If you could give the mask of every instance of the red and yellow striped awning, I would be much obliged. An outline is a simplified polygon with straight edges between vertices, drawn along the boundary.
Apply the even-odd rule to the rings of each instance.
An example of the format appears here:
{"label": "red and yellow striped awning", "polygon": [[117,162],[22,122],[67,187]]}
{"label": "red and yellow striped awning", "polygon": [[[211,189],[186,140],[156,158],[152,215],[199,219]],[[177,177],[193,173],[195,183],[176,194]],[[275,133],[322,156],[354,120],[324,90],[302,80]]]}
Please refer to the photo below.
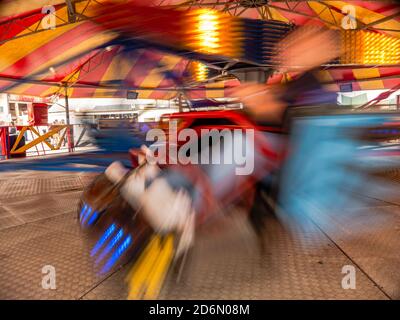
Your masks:
{"label": "red and yellow striped awning", "polygon": [[[139,98],[168,99],[176,95],[174,78],[182,77],[187,65],[188,61],[180,57],[155,51],[142,49],[128,52],[121,46],[110,42],[116,37],[111,33],[102,31],[89,21],[79,21],[75,23],[65,23],[68,19],[67,6],[57,4],[55,13],[57,26],[54,30],[43,30],[41,22],[46,13],[42,13],[40,8],[8,19],[0,17],[0,91],[22,95],[46,97],[56,94],[64,95],[67,87],[69,97],[126,97],[128,90],[138,90]],[[91,6],[85,7],[92,2],[84,1],[76,3],[76,12],[85,11],[85,15],[90,15]],[[212,95],[224,96],[223,86],[220,90],[215,90]],[[198,94],[203,91],[199,89]]]}
{"label": "red and yellow striped awning", "polygon": [[[68,23],[68,10],[64,0],[33,1],[3,0],[0,13],[0,92],[8,92],[21,95],[47,97],[57,94],[64,95],[66,91],[70,97],[125,97],[128,90],[138,91],[140,98],[169,99],[176,95],[176,78],[183,78],[188,62],[186,59],[152,50],[144,49],[128,52],[121,46],[113,41],[117,36],[101,30],[89,21],[79,19],[74,23]],[[217,4],[212,7],[238,15],[254,18],[271,18],[297,24],[322,24],[339,27],[344,16],[342,11],[346,5],[351,4],[356,10],[357,21],[360,25],[400,38],[400,21],[395,4],[382,1],[309,1],[293,2],[269,1],[267,5],[261,8],[237,8],[237,1],[225,1],[224,8]],[[375,68],[335,68],[322,71],[322,78],[337,87],[340,83],[350,81],[354,83],[353,90],[390,88],[399,82],[398,67],[377,67]],[[187,93],[192,98],[216,98],[225,96],[225,89],[239,83],[235,81],[210,84]],[[43,30],[42,20],[46,13],[42,13],[41,7],[43,3],[55,5],[57,29]],[[75,11],[90,17],[96,5],[107,0],[87,1],[89,0],[76,1]],[[184,1],[153,0],[154,3],[162,1],[162,5],[173,5]],[[197,3],[206,2],[210,3],[218,1],[204,0]]]}
{"label": "red and yellow striped awning", "polygon": [[[342,30],[344,20],[350,14],[355,14],[357,29],[369,30],[388,35],[392,37],[400,38],[400,18],[399,5],[392,1],[318,1],[269,1],[267,5],[256,7],[258,1],[254,1],[253,5],[246,8],[238,7],[238,0],[225,1],[218,5],[218,1],[202,0],[193,1],[171,0],[156,0],[164,5],[195,8],[197,6],[217,9],[242,17],[258,19],[273,19],[298,25],[318,25]],[[334,67],[320,71],[321,80],[331,85],[332,90],[339,91],[340,84],[353,83],[353,90],[390,89],[400,84],[400,66],[386,66],[369,67],[355,66],[353,67]],[[280,83],[290,80],[291,75],[275,74],[267,83]]]}
{"label": "red and yellow striped awning", "polygon": [[[357,0],[345,1],[274,1],[250,0],[246,1],[240,0],[229,0],[225,1],[209,0],[197,0],[193,1],[177,0],[153,0],[154,3],[167,6],[186,8],[206,7],[223,11],[235,16],[239,16],[244,18],[263,19],[272,19],[295,24],[296,25],[322,25],[337,28],[341,28],[345,17],[350,14],[354,14],[357,24],[357,28],[367,28],[373,30],[378,30],[396,37],[400,37],[398,30],[400,30],[400,19],[398,5],[395,1],[386,0],[368,1]],[[247,1],[248,5],[244,5]]]}
{"label": "red and yellow striped awning", "polygon": [[[352,84],[353,91],[368,90],[390,89],[400,85],[400,66],[387,66],[385,67],[364,68],[344,67],[335,67],[327,68],[318,72],[319,78],[321,82],[329,86],[332,91],[340,91],[340,85]],[[286,74],[280,74],[276,73],[268,80],[268,84],[273,84],[286,83],[297,75],[292,73]]]}
{"label": "red and yellow striped awning", "polygon": [[321,71],[320,73],[322,81],[331,85],[333,90],[338,91],[340,90],[340,85],[352,83],[353,91],[368,90],[390,89],[400,85],[400,67],[393,67],[360,68],[333,68]]}

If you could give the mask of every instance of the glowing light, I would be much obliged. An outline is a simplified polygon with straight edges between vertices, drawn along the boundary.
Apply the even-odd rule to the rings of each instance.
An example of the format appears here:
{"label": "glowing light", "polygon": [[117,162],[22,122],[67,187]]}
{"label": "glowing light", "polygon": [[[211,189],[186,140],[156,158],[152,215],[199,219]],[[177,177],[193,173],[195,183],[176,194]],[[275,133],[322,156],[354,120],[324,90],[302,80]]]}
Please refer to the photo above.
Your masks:
{"label": "glowing light", "polygon": [[219,28],[218,17],[215,12],[206,12],[199,13],[198,20],[199,44],[204,50],[215,51],[219,46]]}
{"label": "glowing light", "polygon": [[208,76],[208,70],[207,66],[199,62],[195,61],[191,63],[191,69],[194,80],[199,82],[203,82],[207,80]]}
{"label": "glowing light", "polygon": [[88,226],[91,226],[97,219],[99,215],[99,214],[96,210],[92,215],[88,222]]}
{"label": "glowing light", "polygon": [[87,212],[86,210],[86,213],[82,219],[81,224],[83,226],[85,225],[86,221],[90,215],[92,211],[92,209],[89,205]]}
{"label": "glowing light", "polygon": [[122,255],[129,247],[132,242],[132,237],[129,235],[128,235],[106,263],[102,269],[102,273],[105,273],[109,271],[114,265]]}
{"label": "glowing light", "polygon": [[81,211],[80,218],[81,226],[85,226],[84,225],[87,219],[90,215],[92,211],[92,208],[89,206],[85,204],[82,210]]}
{"label": "glowing light", "polygon": [[91,252],[91,256],[94,256],[98,251],[104,244],[113,233],[115,231],[116,227],[115,223],[114,225],[113,223],[103,234],[93,248]]}
{"label": "glowing light", "polygon": [[361,30],[355,30],[342,31],[342,49],[341,64],[357,64],[380,65],[400,64],[400,39],[395,38],[387,35]]}
{"label": "glowing light", "polygon": [[119,241],[123,236],[124,234],[122,227],[106,247],[100,255],[96,260],[96,264],[103,260],[106,255],[110,253],[113,248]]}
{"label": "glowing light", "polygon": [[188,27],[185,32],[185,40],[184,45],[194,50],[202,53],[229,56],[238,56],[241,31],[240,20],[215,10],[205,9],[198,9],[187,12],[187,23]]}
{"label": "glowing light", "polygon": [[88,206],[85,204],[82,208],[80,214],[79,219],[80,217],[80,220],[81,222],[86,212]]}

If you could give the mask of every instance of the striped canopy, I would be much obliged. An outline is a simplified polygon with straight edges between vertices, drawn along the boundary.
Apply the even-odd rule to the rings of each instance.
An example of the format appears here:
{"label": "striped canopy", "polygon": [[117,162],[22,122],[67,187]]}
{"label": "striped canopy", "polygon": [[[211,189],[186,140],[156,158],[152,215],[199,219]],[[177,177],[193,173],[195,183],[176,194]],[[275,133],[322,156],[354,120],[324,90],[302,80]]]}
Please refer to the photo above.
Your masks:
{"label": "striped canopy", "polygon": [[[3,0],[0,9],[0,92],[7,92],[21,95],[47,97],[67,94],[71,97],[126,97],[128,90],[139,92],[139,98],[168,99],[175,97],[189,61],[181,57],[147,49],[129,50],[117,41],[117,35],[102,30],[88,20],[93,14],[95,7],[107,0],[79,0],[75,2],[76,20],[71,21],[66,2],[61,0],[32,1],[10,0]],[[337,1],[269,1],[268,5],[253,7],[240,7],[237,3],[246,1],[219,1],[220,5],[213,5],[213,0],[195,1],[183,1],[153,0],[154,5],[175,6],[186,8],[207,5],[231,14],[254,18],[271,18],[300,25],[307,24],[322,24],[339,28],[344,15],[341,10],[350,3],[355,7],[358,26],[399,37],[400,21],[394,4],[381,1],[353,1],[349,2]],[[337,68],[322,71],[322,78],[336,86],[342,82],[350,81],[355,82],[354,89],[365,89],[386,88],[399,83],[399,68],[392,67],[362,69]],[[205,85],[186,92],[190,98],[216,98],[224,96],[226,88],[237,85],[238,81],[233,80]],[[57,27],[53,29],[45,29],[49,11],[42,10],[43,4],[54,5],[55,11],[50,14],[55,17]]]}
{"label": "striped canopy", "polygon": [[[176,88],[183,76],[189,61],[178,56],[147,49],[132,50],[114,41],[117,35],[101,30],[85,18],[69,24],[67,7],[63,1],[53,1],[56,10],[53,14],[56,18],[57,27],[53,30],[42,29],[47,13],[40,8],[9,17],[0,17],[0,92],[7,92],[21,95],[46,97],[68,93],[68,97],[127,97],[127,91],[137,91],[142,99],[171,99],[177,94]],[[224,97],[225,82],[195,88],[187,95],[202,98],[211,98]],[[96,1],[77,1],[75,11],[90,17],[96,5]],[[21,8],[12,1],[1,7],[7,9],[9,4],[14,8]]]}
{"label": "striped canopy", "polygon": [[[360,1],[356,0],[350,1],[298,1],[230,0],[225,1],[207,0],[191,0],[187,1],[177,0],[156,0],[156,3],[166,6],[185,8],[207,7],[217,9],[235,16],[258,19],[272,19],[299,25],[313,25],[324,26],[336,29],[342,29],[344,23],[349,20],[345,18],[350,14],[354,14],[356,23],[353,27],[385,34],[391,37],[400,38],[400,13],[399,4],[394,1]],[[331,85],[332,90],[339,91],[341,84],[352,84],[353,90],[389,89],[400,85],[400,66],[352,67],[344,67],[339,66],[323,69],[320,73],[322,81]],[[291,75],[276,74],[267,81],[273,83],[284,82],[291,78]]]}
{"label": "striped canopy", "polygon": [[[376,90],[397,87],[400,83],[400,67],[397,66],[393,67],[356,68],[348,67],[327,68],[319,71],[318,75],[321,82],[329,86],[332,91],[340,91],[341,84],[342,85],[352,84],[352,88],[354,91],[365,90]],[[268,81],[269,84],[273,84],[284,83],[297,76],[293,73],[285,74],[281,74],[275,73]]]}
{"label": "striped canopy", "polygon": [[357,25],[354,27],[379,31],[399,38],[400,20],[398,5],[396,1],[384,0],[370,0],[364,1],[360,0],[340,1],[314,1],[252,0],[152,0],[155,4],[172,7],[189,8],[204,7],[216,9],[237,16],[245,18],[262,19],[272,19],[299,25],[314,25],[325,26],[335,28],[341,28],[346,21],[345,17],[354,14]]}

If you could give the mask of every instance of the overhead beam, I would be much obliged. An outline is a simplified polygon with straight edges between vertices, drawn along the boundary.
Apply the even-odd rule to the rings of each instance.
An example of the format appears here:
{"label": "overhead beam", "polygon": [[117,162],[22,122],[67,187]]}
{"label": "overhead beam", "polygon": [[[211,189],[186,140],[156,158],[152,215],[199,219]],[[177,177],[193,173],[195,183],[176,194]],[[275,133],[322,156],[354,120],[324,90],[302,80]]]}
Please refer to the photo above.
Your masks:
{"label": "overhead beam", "polygon": [[[26,14],[20,13],[17,15],[10,15],[11,19],[6,19],[0,22],[0,26],[5,30],[0,36],[0,45],[12,40],[29,36],[33,34],[44,32],[49,30],[43,28],[42,21],[47,18],[44,16],[36,23],[27,27],[18,34],[14,36],[8,35],[6,30],[11,30],[14,26],[19,27],[24,24],[24,20],[39,14],[41,13],[41,7],[36,7],[35,10],[32,10]],[[59,28],[73,23],[77,23],[91,18],[86,15],[87,8],[92,4],[101,5],[101,3],[95,0],[65,0],[59,1],[50,1],[50,5],[56,5],[61,6],[58,8],[67,7],[68,13],[68,20],[58,15],[57,10],[54,14],[59,22],[57,24],[54,28]],[[82,9],[77,11],[76,6],[77,2],[86,4],[81,6]]]}
{"label": "overhead beam", "polygon": [[397,17],[400,15],[400,10],[394,14],[388,16],[374,21],[365,25],[364,28],[365,29],[378,25]]}
{"label": "overhead beam", "polygon": [[46,6],[63,4],[66,0],[37,0],[33,1],[19,0],[3,0],[0,6],[0,18],[4,18],[9,17],[16,16],[27,12],[36,10]]}
{"label": "overhead beam", "polygon": [[65,0],[67,5],[68,11],[68,19],[70,23],[72,23],[76,22],[77,16],[76,18],[75,5],[75,1],[69,0]]}
{"label": "overhead beam", "polygon": [[[204,90],[204,87],[185,87],[181,86],[177,87],[151,87],[129,86],[119,84],[117,85],[115,84],[111,85],[106,82],[101,83],[97,84],[86,82],[80,82],[82,83],[77,83],[68,88],[96,88],[100,89],[121,90],[126,90],[149,91],[172,91],[187,90],[191,91]],[[6,77],[0,76],[0,80],[6,80],[11,82],[15,82],[23,84],[29,83],[32,84],[37,84],[65,88],[65,84],[57,82],[44,82],[39,80],[27,79],[17,79]],[[221,88],[207,88],[207,90],[221,90]]]}

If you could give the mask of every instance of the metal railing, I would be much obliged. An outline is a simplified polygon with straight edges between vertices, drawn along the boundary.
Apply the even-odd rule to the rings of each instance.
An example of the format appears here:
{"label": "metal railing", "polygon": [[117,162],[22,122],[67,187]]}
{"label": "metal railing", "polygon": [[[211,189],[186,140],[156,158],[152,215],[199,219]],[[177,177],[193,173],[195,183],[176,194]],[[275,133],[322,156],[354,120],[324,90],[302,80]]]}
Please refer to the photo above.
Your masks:
{"label": "metal railing", "polygon": [[66,153],[91,148],[91,142],[84,125],[49,125],[47,126],[6,126],[0,127],[0,159],[28,157],[40,156],[61,153]]}

